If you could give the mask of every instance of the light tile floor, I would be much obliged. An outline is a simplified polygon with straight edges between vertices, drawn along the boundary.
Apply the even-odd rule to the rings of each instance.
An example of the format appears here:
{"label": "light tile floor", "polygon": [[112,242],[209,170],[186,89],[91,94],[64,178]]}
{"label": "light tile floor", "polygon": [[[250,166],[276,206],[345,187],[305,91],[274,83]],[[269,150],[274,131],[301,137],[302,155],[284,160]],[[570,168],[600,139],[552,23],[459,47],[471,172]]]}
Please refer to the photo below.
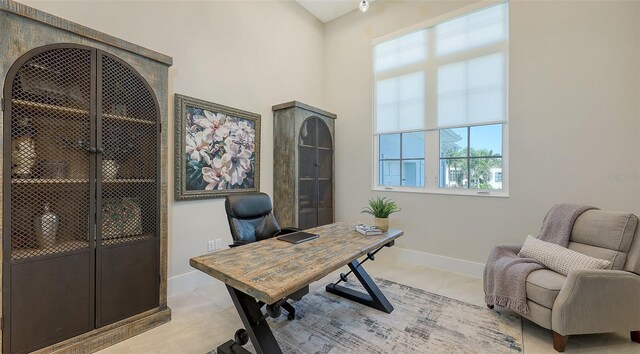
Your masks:
{"label": "light tile floor", "polygon": [[[169,298],[169,305],[172,310],[172,320],[168,323],[99,352],[103,354],[126,353],[185,353],[204,354],[231,338],[236,330],[241,327],[241,322],[225,289],[216,280],[216,284],[199,288],[195,290],[175,295]],[[481,306],[485,306],[481,280],[439,270],[397,262],[391,263],[382,252],[376,256],[376,262],[367,262],[366,267],[371,277],[379,277]],[[640,345],[630,341],[627,333],[588,335],[570,337],[565,353],[611,353],[621,354],[640,353]],[[550,332],[523,319],[524,350],[526,354],[543,353],[556,353],[552,348]],[[335,281],[340,270],[311,285],[311,291],[323,288],[327,283]]]}

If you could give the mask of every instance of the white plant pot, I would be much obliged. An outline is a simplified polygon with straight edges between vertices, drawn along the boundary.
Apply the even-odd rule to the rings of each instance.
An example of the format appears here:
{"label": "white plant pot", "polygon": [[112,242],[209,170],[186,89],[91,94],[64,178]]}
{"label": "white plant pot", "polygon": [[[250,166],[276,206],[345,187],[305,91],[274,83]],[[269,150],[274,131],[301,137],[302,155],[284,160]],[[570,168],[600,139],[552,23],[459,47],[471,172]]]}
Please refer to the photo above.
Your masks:
{"label": "white plant pot", "polygon": [[378,228],[384,232],[388,231],[389,227],[389,219],[387,218],[381,218],[375,217],[374,222],[374,226]]}

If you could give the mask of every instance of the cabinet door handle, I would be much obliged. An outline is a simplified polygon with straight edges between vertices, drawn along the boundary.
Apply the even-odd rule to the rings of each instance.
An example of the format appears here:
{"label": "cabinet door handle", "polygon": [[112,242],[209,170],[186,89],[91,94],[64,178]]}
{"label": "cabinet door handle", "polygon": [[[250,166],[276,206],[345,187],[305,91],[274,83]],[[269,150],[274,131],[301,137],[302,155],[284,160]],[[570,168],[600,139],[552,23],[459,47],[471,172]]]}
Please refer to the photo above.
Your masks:
{"label": "cabinet door handle", "polygon": [[91,148],[87,148],[87,152],[92,153],[92,154],[97,152],[97,149],[93,147],[89,147]]}
{"label": "cabinet door handle", "polygon": [[104,153],[104,149],[102,148],[97,148],[96,151],[98,154],[102,154]]}

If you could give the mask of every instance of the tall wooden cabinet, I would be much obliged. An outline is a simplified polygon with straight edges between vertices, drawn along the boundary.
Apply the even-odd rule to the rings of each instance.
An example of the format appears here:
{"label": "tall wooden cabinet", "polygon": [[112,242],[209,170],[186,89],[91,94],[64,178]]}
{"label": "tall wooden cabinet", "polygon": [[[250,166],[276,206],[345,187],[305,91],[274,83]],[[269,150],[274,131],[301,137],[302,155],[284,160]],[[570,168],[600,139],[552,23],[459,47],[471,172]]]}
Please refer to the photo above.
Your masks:
{"label": "tall wooden cabinet", "polygon": [[2,145],[2,353],[26,353],[36,351],[90,352],[105,347],[169,320],[171,315],[166,303],[166,136],[161,127],[166,120],[167,70],[172,60],[162,55],[10,1],[1,1],[0,6],[0,28],[13,28],[15,32],[0,39],[0,52],[7,54],[0,60],[0,72],[3,78]]}
{"label": "tall wooden cabinet", "polygon": [[273,106],[274,116],[274,214],[281,225],[298,227],[304,229],[332,223],[334,219],[334,146],[335,114],[295,101]]}

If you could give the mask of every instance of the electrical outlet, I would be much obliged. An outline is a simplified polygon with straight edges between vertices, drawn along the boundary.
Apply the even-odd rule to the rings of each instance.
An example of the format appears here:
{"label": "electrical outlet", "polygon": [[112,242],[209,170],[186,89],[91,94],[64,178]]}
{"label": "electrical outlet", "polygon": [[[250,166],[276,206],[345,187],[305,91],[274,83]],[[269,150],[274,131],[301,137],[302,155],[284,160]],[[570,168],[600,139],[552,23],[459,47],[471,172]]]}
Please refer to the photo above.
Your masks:
{"label": "electrical outlet", "polygon": [[222,248],[221,243],[221,239],[216,239],[215,242],[215,249],[218,250]]}
{"label": "electrical outlet", "polygon": [[216,249],[216,244],[215,240],[210,240],[209,242],[208,240],[208,244],[207,251],[210,252],[215,251]]}

